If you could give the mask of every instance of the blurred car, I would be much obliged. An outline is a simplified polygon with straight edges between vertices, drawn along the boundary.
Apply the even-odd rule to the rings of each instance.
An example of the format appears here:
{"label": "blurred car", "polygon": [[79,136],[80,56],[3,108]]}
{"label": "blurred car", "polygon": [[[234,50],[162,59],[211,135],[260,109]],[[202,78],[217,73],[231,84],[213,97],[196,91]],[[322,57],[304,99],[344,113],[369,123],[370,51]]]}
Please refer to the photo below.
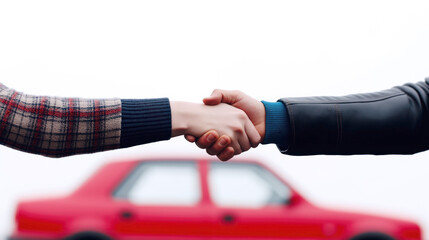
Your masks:
{"label": "blurred car", "polygon": [[73,193],[68,196],[60,198],[28,201],[23,201],[18,204],[15,218],[16,226],[10,240],[38,239],[97,240],[119,239],[126,240],[142,239],[163,240],[224,239],[245,240],[279,239],[382,240],[417,240],[422,238],[421,230],[417,223],[384,217],[365,214],[330,210],[315,206],[300,195],[297,191],[268,168],[257,161],[232,161],[227,163],[209,160],[181,160],[159,159],[157,160],[125,161],[109,163],[103,167]]}

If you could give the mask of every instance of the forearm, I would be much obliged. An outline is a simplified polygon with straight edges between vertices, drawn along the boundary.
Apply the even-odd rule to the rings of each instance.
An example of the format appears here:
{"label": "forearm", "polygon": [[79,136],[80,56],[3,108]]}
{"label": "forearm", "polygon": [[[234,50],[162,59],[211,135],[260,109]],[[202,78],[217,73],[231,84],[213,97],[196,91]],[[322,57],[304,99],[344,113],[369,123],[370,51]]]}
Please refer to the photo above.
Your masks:
{"label": "forearm", "polygon": [[171,112],[170,103],[167,98],[159,98],[155,99],[121,99],[122,107],[122,114],[121,130],[120,148],[127,147],[153,142],[170,139],[172,135]]}
{"label": "forearm", "polygon": [[121,122],[121,104],[119,99],[102,99],[98,100],[92,99],[65,98],[38,96],[34,96],[17,92],[0,84],[0,143],[7,146],[23,151],[33,153],[54,157],[59,157],[82,153],[101,151],[118,148],[120,144]]}
{"label": "forearm", "polygon": [[290,128],[289,117],[288,112],[285,106],[282,102],[273,102],[261,101],[264,105],[265,111],[265,136],[261,144],[277,144],[278,148],[283,150],[288,149],[289,135]]}
{"label": "forearm", "polygon": [[410,154],[425,150],[429,147],[429,118],[428,114],[429,90],[427,81],[416,84],[410,84],[375,93],[358,94],[341,97],[286,98],[281,100],[286,106],[289,116],[290,126],[288,135],[289,145],[287,149],[282,149],[284,153],[294,155],[331,154]]}
{"label": "forearm", "polygon": [[34,96],[17,92],[0,84],[0,143],[18,150],[53,157],[60,157],[78,154],[90,153],[132,146],[150,142],[169,139],[171,135],[171,118],[170,107],[168,99],[143,99],[139,100],[63,98],[53,97]]}

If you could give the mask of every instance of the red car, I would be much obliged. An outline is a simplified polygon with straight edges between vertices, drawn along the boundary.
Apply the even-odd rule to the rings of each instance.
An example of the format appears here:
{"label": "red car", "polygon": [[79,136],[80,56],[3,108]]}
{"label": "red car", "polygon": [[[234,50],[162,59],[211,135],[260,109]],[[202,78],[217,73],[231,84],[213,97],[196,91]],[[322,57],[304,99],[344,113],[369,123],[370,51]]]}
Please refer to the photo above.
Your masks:
{"label": "red car", "polygon": [[170,240],[220,239],[241,240],[247,239],[258,240],[300,239],[305,240],[325,239],[336,240],[417,240],[422,239],[421,229],[416,223],[372,215],[330,210],[314,206],[278,176],[260,163],[251,161],[238,161],[224,162],[205,160],[163,160],[124,161],[111,163],[103,167],[71,195],[60,198],[21,202],[16,209],[16,228],[10,239],[16,240],[33,239],[101,240],[116,239],[131,240],[135,239]]}

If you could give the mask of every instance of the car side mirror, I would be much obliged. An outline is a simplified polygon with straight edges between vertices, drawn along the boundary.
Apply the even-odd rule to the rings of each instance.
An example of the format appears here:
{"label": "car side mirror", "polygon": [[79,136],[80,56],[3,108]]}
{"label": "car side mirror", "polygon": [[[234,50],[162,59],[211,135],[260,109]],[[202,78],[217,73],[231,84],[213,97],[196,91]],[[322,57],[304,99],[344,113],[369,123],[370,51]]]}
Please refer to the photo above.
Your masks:
{"label": "car side mirror", "polygon": [[283,201],[283,205],[291,205],[291,201],[292,203],[291,198],[290,196],[289,198],[285,198]]}
{"label": "car side mirror", "polygon": [[299,201],[299,197],[298,199],[296,195],[291,195],[293,196],[290,196],[283,200],[285,201],[283,202],[285,206],[289,206],[288,207],[296,205]]}

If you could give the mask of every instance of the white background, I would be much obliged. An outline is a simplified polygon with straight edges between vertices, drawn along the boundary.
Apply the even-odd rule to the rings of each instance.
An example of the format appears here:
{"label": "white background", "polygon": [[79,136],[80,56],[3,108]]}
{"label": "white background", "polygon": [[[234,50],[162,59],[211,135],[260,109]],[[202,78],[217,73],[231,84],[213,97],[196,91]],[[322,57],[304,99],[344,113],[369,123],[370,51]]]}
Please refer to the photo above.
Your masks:
{"label": "white background", "polygon": [[[276,1],[190,0],[172,1],[159,0],[153,1],[17,1],[0,1],[0,82],[19,91],[40,95],[95,98],[139,98],[168,97],[172,100],[199,102],[215,88],[238,89],[260,100],[276,101],[281,96],[341,95],[381,90],[405,83],[421,81],[429,75],[429,6],[422,1],[334,1],[330,0]],[[274,145],[258,147],[242,155],[243,158],[259,159],[273,167],[287,179],[305,196],[316,204],[331,207],[374,212],[418,221],[429,232],[429,152],[408,156],[330,156],[292,157],[280,154]],[[156,156],[205,156],[203,151],[179,137],[173,140],[109,152],[58,159],[52,159],[24,153],[0,146],[0,237],[12,232],[14,207],[18,199],[67,193],[75,188],[100,165],[112,160]]]}

